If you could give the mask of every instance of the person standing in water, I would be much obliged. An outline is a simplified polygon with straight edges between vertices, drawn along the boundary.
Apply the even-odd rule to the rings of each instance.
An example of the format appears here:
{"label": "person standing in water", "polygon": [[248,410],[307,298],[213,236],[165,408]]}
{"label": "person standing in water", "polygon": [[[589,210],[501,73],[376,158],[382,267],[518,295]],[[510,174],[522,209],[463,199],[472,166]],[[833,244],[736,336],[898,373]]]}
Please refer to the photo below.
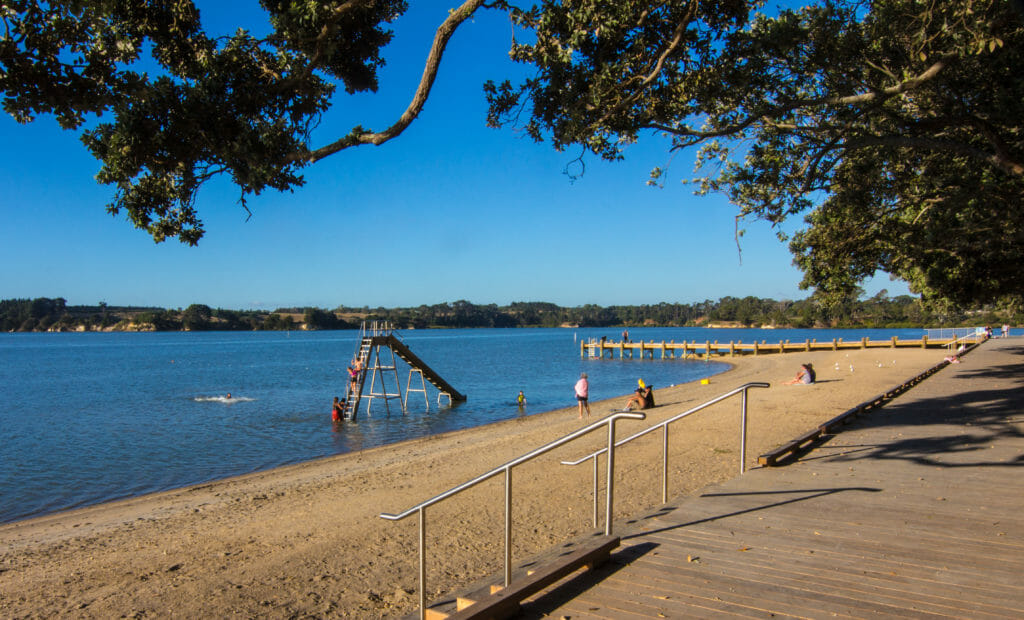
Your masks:
{"label": "person standing in water", "polygon": [[589,384],[586,373],[581,373],[580,378],[575,385],[574,389],[578,404],[579,413],[578,418],[582,420],[584,408],[586,411],[587,417],[589,418],[591,414],[588,401],[589,391]]}
{"label": "person standing in water", "polygon": [[524,407],[526,403],[526,399],[524,394],[522,390],[520,390],[516,399],[517,404],[520,409]]}

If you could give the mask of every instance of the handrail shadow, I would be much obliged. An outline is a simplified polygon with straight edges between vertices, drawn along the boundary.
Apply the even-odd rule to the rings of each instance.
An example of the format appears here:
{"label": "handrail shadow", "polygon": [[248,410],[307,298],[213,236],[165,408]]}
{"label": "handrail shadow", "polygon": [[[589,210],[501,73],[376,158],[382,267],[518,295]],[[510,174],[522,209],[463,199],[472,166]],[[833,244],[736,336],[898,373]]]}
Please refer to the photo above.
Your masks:
{"label": "handrail shadow", "polygon": [[[876,493],[882,489],[867,487],[843,487],[826,489],[801,489],[744,493],[710,493],[699,495],[703,498],[772,495],[803,493],[807,495],[713,516],[628,535],[621,537],[624,543],[628,540],[637,540],[635,544],[625,545],[613,554],[606,563],[591,570],[582,572],[544,593],[544,595],[524,604],[518,618],[538,619],[547,617],[554,611],[658,548],[661,544],[644,538],[652,535],[698,524],[823,497],[837,493],[855,491]],[[642,519],[656,518],[676,509],[676,507],[663,507],[654,513]]]}
{"label": "handrail shadow", "polygon": [[706,498],[736,496],[789,495],[799,493],[807,493],[808,495],[765,504],[677,524],[654,530],[647,530],[633,534],[621,536],[623,540],[627,540],[644,537],[649,535],[714,521],[721,519],[760,511],[819,498],[843,492],[854,491],[873,493],[882,492],[881,488],[867,487],[838,487],[840,488],[817,489],[795,489],[779,491],[769,491],[742,493],[703,494],[697,497]]}

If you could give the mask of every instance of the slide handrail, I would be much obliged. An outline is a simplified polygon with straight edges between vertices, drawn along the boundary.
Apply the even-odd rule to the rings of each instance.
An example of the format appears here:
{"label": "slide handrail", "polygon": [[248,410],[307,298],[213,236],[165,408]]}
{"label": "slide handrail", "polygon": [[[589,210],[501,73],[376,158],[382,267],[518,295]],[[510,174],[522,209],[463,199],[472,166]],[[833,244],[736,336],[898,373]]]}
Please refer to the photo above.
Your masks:
{"label": "slide handrail", "polygon": [[[668,499],[668,429],[670,424],[742,392],[740,451],[740,474],[745,472],[746,435],[747,419],[747,392],[752,388],[769,388],[771,383],[761,382],[750,382],[679,414],[621,440],[613,444],[616,448],[655,431],[659,429],[663,429],[662,456],[662,502],[666,503]],[[609,448],[603,448],[574,461],[562,461],[563,465],[576,466],[592,459],[594,463],[594,514],[593,519],[596,528],[597,516],[598,457],[602,454],[611,454]]]}
{"label": "slide handrail", "polygon": [[614,449],[616,445],[614,437],[616,422],[621,419],[646,420],[646,414],[639,412],[618,412],[590,424],[574,432],[564,436],[420,503],[398,514],[382,513],[378,516],[384,519],[395,521],[401,520],[413,514],[419,514],[419,597],[420,617],[425,619],[426,609],[426,562],[425,509],[495,476],[504,473],[505,479],[505,533],[504,584],[507,588],[511,581],[511,513],[511,469],[572,441],[603,426],[608,426],[608,447],[603,451],[608,454],[607,465],[608,484],[606,491],[606,512],[605,535],[612,535],[612,514],[614,470]]}

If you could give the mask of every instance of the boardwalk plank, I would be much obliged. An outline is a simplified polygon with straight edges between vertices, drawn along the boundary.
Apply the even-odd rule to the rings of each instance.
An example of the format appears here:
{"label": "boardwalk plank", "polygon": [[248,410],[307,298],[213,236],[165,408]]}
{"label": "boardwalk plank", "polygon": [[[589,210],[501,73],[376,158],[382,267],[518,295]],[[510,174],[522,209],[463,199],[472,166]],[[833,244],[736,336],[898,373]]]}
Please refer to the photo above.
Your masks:
{"label": "boardwalk plank", "polygon": [[[917,608],[938,614],[971,611],[974,617],[1008,617],[1024,615],[1024,610],[1019,607],[1020,593],[1016,598],[1001,596],[995,593],[971,591],[969,599],[982,601],[965,605],[963,597],[947,585],[936,582],[930,583],[919,580],[895,579],[896,575],[869,575],[857,570],[840,568],[827,561],[808,563],[777,562],[770,558],[746,557],[742,560],[711,553],[697,556],[700,567],[697,573],[706,578],[728,575],[737,576],[757,581],[774,580],[782,584],[815,592],[819,591],[838,593],[854,597],[865,597],[890,605],[912,604]],[[691,554],[684,557],[675,549],[662,548],[666,550],[653,562],[668,574],[674,574],[674,568],[686,565]]]}
{"label": "boardwalk plank", "polygon": [[[643,587],[657,587],[660,592],[672,587],[678,588],[677,595],[699,596],[709,600],[727,600],[735,604],[741,604],[752,610],[775,615],[786,613],[804,617],[826,617],[834,614],[855,617],[905,617],[909,618],[942,617],[928,612],[856,599],[832,592],[814,592],[777,583],[743,578],[732,575],[716,575],[714,579],[687,578],[665,565],[651,565],[652,571],[642,576]],[[626,582],[624,577],[614,575],[604,586],[608,588],[638,587],[633,581]]]}
{"label": "boardwalk plank", "polygon": [[767,572],[793,571],[813,579],[829,579],[833,574],[838,579],[847,579],[850,574],[856,581],[877,582],[888,588],[901,583],[916,591],[932,593],[943,598],[956,594],[966,594],[990,604],[1020,611],[1024,615],[1021,602],[1024,597],[1024,589],[1019,578],[1008,584],[997,584],[972,570],[923,568],[900,562],[873,562],[851,563],[845,572],[840,569],[846,563],[835,561],[833,554],[819,551],[810,554],[807,549],[794,550],[776,547],[768,547],[739,554],[721,554],[720,547],[713,543],[709,545],[702,540],[690,540],[678,539],[679,545],[665,544],[660,547],[662,557],[670,557],[679,564],[693,557],[701,558],[702,564],[756,567]]}
{"label": "boardwalk plank", "polygon": [[[814,549],[820,552],[831,552],[835,561],[856,563],[871,562],[887,563],[896,562],[939,568],[944,567],[956,567],[962,570],[985,570],[988,578],[1001,582],[1020,583],[1019,577],[1024,571],[1024,561],[1010,552],[1002,553],[994,546],[987,548],[983,544],[958,542],[954,540],[943,541],[943,546],[925,544],[906,532],[892,532],[890,539],[883,536],[867,539],[824,532],[818,537],[810,531],[789,532],[776,529],[770,531],[749,529],[740,524],[733,524],[731,537],[738,542],[737,546],[755,546],[764,544],[748,542],[770,536],[773,543],[770,548],[781,549],[789,548],[800,550]],[[656,540],[673,541],[672,531],[650,535]],[[698,534],[700,530],[687,534],[688,537]],[[914,558],[910,563],[906,558]]]}

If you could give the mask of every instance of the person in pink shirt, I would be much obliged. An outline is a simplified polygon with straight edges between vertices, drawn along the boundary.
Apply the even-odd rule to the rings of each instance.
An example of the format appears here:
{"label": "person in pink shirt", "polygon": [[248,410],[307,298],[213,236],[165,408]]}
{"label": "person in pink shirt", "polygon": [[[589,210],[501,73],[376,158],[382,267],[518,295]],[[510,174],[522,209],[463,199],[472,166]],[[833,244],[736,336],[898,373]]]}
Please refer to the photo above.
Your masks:
{"label": "person in pink shirt", "polygon": [[575,394],[578,402],[579,414],[578,418],[582,420],[584,408],[588,418],[591,414],[588,401],[589,385],[586,373],[581,373],[580,378],[575,385]]}

